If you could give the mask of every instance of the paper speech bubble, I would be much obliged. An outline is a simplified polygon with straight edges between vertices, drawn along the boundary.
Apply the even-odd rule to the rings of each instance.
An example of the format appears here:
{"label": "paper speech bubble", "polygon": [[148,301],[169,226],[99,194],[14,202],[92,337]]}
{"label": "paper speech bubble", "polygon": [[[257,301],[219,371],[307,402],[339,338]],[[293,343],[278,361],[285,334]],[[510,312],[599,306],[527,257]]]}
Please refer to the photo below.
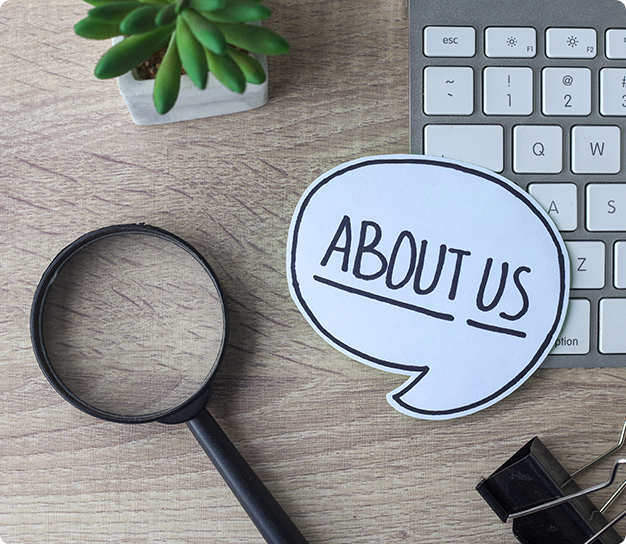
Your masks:
{"label": "paper speech bubble", "polygon": [[496,403],[521,385],[538,367],[553,346],[566,314],[569,288],[569,262],[563,240],[549,217],[530,196],[511,182],[489,170],[447,159],[412,155],[395,155],[364,158],[344,164],[319,177],[302,196],[291,222],[287,252],[287,270],[290,292],[300,311],[324,339],[351,358],[386,371],[411,376],[403,385],[386,396],[392,406],[406,415],[430,419],[445,419],[470,414]]}

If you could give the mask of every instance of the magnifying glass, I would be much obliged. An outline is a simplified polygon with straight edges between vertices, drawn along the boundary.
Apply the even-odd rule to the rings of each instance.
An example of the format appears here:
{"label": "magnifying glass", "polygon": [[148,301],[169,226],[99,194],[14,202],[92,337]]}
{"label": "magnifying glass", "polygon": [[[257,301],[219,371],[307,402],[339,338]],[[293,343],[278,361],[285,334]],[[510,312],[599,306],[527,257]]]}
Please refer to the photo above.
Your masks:
{"label": "magnifying glass", "polygon": [[55,389],[74,406],[95,417],[119,423],[143,423],[156,421],[169,424],[186,423],[258,529],[269,544],[306,544],[306,540],[205,408],[210,392],[212,379],[223,358],[228,329],[225,301],[215,275],[201,254],[185,241],[162,229],[141,224],[111,226],[86,234],[62,250],[45,271],[35,293],[31,314],[31,335],[34,352],[44,374]]}

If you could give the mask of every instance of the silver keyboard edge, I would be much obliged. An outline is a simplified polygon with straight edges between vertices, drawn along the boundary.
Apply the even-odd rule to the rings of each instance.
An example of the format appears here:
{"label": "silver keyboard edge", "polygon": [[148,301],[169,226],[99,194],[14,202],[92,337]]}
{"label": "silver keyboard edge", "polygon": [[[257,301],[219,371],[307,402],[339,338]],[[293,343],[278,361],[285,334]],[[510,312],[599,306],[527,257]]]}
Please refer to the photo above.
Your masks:
{"label": "silver keyboard edge", "polygon": [[[579,187],[595,182],[626,182],[626,148],[623,143],[620,174],[577,175],[571,174],[571,127],[578,125],[619,125],[622,133],[622,142],[626,142],[626,118],[603,117],[599,113],[599,70],[604,67],[626,67],[626,60],[618,61],[605,58],[605,31],[611,28],[626,28],[626,7],[618,0],[579,0],[527,1],[528,10],[520,9],[520,0],[408,0],[409,8],[410,88],[410,109],[411,153],[423,153],[423,127],[430,122],[437,124],[501,124],[505,130],[504,170],[501,174],[526,189],[531,182],[576,182]],[[593,72],[591,96],[593,106],[591,115],[580,117],[546,117],[541,112],[541,87],[536,84],[533,89],[534,111],[530,116],[513,117],[484,115],[482,105],[482,77],[476,77],[475,113],[469,117],[441,115],[427,117],[422,113],[423,71],[424,66],[469,66],[479,73],[487,66],[530,66],[536,75],[545,67],[589,67]],[[586,355],[549,355],[542,366],[549,368],[566,368],[619,367],[626,366],[626,355],[604,355],[597,353],[598,341],[598,308],[600,299],[616,295],[612,288],[613,254],[612,246],[617,237],[612,233],[585,231],[584,195],[579,193],[577,210],[579,226],[574,232],[562,232],[564,240],[600,240],[607,244],[608,254],[604,289],[574,290],[569,298],[588,298],[591,303],[591,326],[590,353]],[[513,127],[520,124],[557,124],[563,127],[563,171],[558,174],[517,174],[512,171]],[[424,28],[429,26],[470,26],[476,28],[476,54],[473,58],[425,57],[422,50]],[[533,58],[490,58],[485,56],[485,29],[492,26],[533,27],[537,29],[537,55]],[[598,53],[594,59],[552,59],[545,55],[545,31],[551,27],[596,28]]]}

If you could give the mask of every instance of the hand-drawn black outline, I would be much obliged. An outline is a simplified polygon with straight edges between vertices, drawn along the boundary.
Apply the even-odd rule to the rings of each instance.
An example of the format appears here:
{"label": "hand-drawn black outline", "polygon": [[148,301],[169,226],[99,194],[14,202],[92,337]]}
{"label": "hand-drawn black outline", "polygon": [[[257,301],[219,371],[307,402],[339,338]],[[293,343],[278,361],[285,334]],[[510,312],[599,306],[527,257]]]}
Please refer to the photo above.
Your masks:
{"label": "hand-drawn black outline", "polygon": [[[566,258],[556,232],[532,201],[521,189],[507,183],[494,175],[463,165],[445,161],[439,161],[433,158],[416,158],[385,158],[365,160],[354,163],[335,171],[318,182],[315,187],[311,188],[304,199],[299,205],[295,220],[289,258],[292,286],[300,304],[319,332],[334,344],[357,357],[379,366],[405,372],[413,376],[406,382],[404,387],[392,396],[397,405],[410,412],[427,416],[451,416],[479,408],[498,398],[521,381],[547,353],[547,350],[551,347],[558,332],[559,321],[567,303],[566,282]],[[556,249],[559,268],[559,291],[558,305],[554,321],[544,340],[529,363],[513,378],[497,391],[478,401],[457,408],[445,410],[425,410],[416,408],[403,401],[402,397],[419,383],[431,368],[427,366],[406,365],[373,357],[350,346],[336,338],[323,327],[308,306],[301,293],[296,271],[296,259],[299,230],[306,207],[317,192],[335,178],[357,169],[380,164],[420,164],[448,168],[477,176],[497,185],[525,204],[546,229]]]}

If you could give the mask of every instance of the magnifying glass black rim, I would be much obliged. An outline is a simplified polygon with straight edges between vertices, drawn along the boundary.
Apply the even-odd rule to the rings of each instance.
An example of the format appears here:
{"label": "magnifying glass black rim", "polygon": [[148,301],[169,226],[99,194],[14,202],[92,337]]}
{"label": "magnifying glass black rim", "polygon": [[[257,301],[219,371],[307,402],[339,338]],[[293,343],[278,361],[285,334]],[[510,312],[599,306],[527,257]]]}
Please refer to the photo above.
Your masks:
{"label": "magnifying glass black rim", "polygon": [[[191,245],[177,236],[160,228],[143,224],[123,224],[97,229],[82,236],[63,249],[54,259],[43,274],[35,292],[31,312],[31,341],[36,358],[43,373],[58,393],[74,406],[88,414],[105,420],[121,423],[144,423],[154,421],[177,423],[189,420],[204,408],[209,396],[212,378],[222,362],[228,333],[228,322],[225,303],[220,285],[211,267],[201,254]],[[222,308],[224,331],[217,361],[198,390],[186,400],[172,408],[153,413],[137,415],[122,415],[104,411],[85,402],[73,393],[64,383],[56,372],[46,349],[43,337],[43,314],[49,291],[61,269],[78,253],[93,243],[109,237],[127,234],[140,234],[153,236],[171,242],[189,253],[203,268],[216,287]]]}

